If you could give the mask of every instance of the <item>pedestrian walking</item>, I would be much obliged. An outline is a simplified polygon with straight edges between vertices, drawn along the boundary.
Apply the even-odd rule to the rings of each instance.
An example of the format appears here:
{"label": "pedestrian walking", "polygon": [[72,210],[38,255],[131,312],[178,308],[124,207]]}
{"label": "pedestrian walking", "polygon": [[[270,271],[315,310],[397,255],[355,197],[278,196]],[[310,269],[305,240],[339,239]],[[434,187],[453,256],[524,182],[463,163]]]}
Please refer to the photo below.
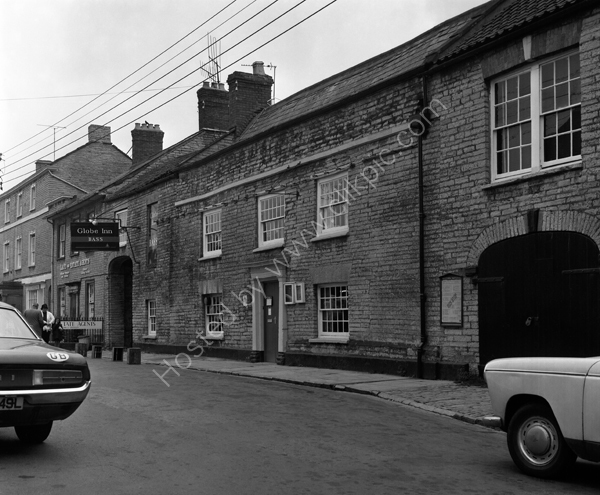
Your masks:
{"label": "pedestrian walking", "polygon": [[42,306],[41,310],[44,323],[42,331],[42,337],[45,342],[49,343],[51,337],[52,325],[55,319],[54,315],[48,310],[48,305],[44,303]]}
{"label": "pedestrian walking", "polygon": [[37,303],[33,303],[32,308],[26,310],[23,314],[24,318],[35,333],[40,337],[42,337],[43,331],[43,327],[45,323],[43,318],[42,311],[38,310],[39,306]]}

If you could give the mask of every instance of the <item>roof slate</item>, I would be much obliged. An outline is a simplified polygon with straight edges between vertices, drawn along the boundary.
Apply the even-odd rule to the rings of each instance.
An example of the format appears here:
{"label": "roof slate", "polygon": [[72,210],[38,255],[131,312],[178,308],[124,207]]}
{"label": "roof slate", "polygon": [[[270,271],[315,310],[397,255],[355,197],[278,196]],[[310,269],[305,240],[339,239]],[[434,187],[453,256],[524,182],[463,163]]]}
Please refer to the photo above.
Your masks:
{"label": "roof slate", "polygon": [[587,0],[514,0],[510,2],[501,2],[497,5],[493,5],[489,11],[484,13],[481,19],[464,35],[460,41],[444,51],[439,58],[440,61],[448,59],[475,47],[497,38],[530,23],[541,19],[546,16],[554,14],[558,10],[577,3],[582,3]]}
{"label": "roof slate", "polygon": [[479,16],[486,3],[451,19],[443,23],[402,45],[309,87],[262,111],[246,128],[240,139],[250,138],[266,130],[335,103],[394,77],[407,73],[423,65],[428,55],[433,53],[459,33],[471,22]]}

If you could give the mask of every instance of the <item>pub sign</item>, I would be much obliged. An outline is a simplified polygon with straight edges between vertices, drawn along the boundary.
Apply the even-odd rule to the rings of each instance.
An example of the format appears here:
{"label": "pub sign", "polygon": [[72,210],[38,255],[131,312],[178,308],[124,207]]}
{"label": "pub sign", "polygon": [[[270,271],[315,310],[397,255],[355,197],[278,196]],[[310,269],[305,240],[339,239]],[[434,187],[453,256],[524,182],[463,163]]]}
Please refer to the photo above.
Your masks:
{"label": "pub sign", "polygon": [[75,222],[71,224],[71,251],[117,251],[120,249],[119,244],[119,222],[102,223],[80,222]]}

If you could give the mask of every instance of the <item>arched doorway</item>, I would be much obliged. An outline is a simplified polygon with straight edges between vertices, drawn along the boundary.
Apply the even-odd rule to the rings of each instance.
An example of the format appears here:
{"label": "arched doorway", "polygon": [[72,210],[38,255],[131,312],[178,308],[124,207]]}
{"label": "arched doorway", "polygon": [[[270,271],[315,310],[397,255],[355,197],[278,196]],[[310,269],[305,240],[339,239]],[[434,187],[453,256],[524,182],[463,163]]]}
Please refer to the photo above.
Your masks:
{"label": "arched doorway", "polygon": [[600,354],[600,271],[598,261],[599,248],[593,240],[582,234],[571,232],[538,232],[504,240],[490,246],[481,254],[478,265],[478,285],[480,361],[482,365],[495,358],[522,356],[587,356]]}
{"label": "arched doorway", "polygon": [[125,348],[132,347],[133,343],[132,293],[133,279],[133,263],[129,257],[120,257],[113,260],[109,266],[109,341],[112,346],[125,347]]}

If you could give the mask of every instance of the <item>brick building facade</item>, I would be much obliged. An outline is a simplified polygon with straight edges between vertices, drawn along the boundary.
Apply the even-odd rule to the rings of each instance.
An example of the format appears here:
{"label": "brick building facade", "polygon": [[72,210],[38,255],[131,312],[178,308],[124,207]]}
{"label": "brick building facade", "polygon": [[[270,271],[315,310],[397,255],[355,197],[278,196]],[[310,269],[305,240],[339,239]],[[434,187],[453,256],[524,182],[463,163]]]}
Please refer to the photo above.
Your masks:
{"label": "brick building facade", "polygon": [[3,210],[4,220],[0,229],[0,242],[2,246],[3,268],[0,280],[0,292],[3,300],[23,310],[35,303],[48,303],[53,311],[58,312],[58,306],[54,305],[51,280],[51,275],[56,254],[56,245],[53,241],[53,229],[46,216],[51,206],[55,203],[86,194],[100,186],[112,176],[129,168],[132,162],[127,155],[111,144],[110,127],[94,125],[88,127],[88,143],[54,161],[37,160],[35,173],[1,195],[0,200]]}
{"label": "brick building facade", "polygon": [[[310,87],[274,105],[268,105],[270,80],[255,63],[252,74],[234,73],[228,79],[228,88],[205,86],[198,91],[200,128],[195,149],[165,159],[155,158],[102,190],[99,205],[104,215],[126,207],[129,236],[127,250],[98,265],[99,270],[127,264],[130,278],[132,343],[148,349],[207,354],[296,365],[340,367],[433,377],[453,377],[459,368],[474,371],[493,356],[600,352],[598,237],[600,233],[597,190],[599,113],[598,76],[600,8],[590,0],[493,1],[449,20],[401,46]],[[109,331],[113,342],[122,340],[119,310]]]}

